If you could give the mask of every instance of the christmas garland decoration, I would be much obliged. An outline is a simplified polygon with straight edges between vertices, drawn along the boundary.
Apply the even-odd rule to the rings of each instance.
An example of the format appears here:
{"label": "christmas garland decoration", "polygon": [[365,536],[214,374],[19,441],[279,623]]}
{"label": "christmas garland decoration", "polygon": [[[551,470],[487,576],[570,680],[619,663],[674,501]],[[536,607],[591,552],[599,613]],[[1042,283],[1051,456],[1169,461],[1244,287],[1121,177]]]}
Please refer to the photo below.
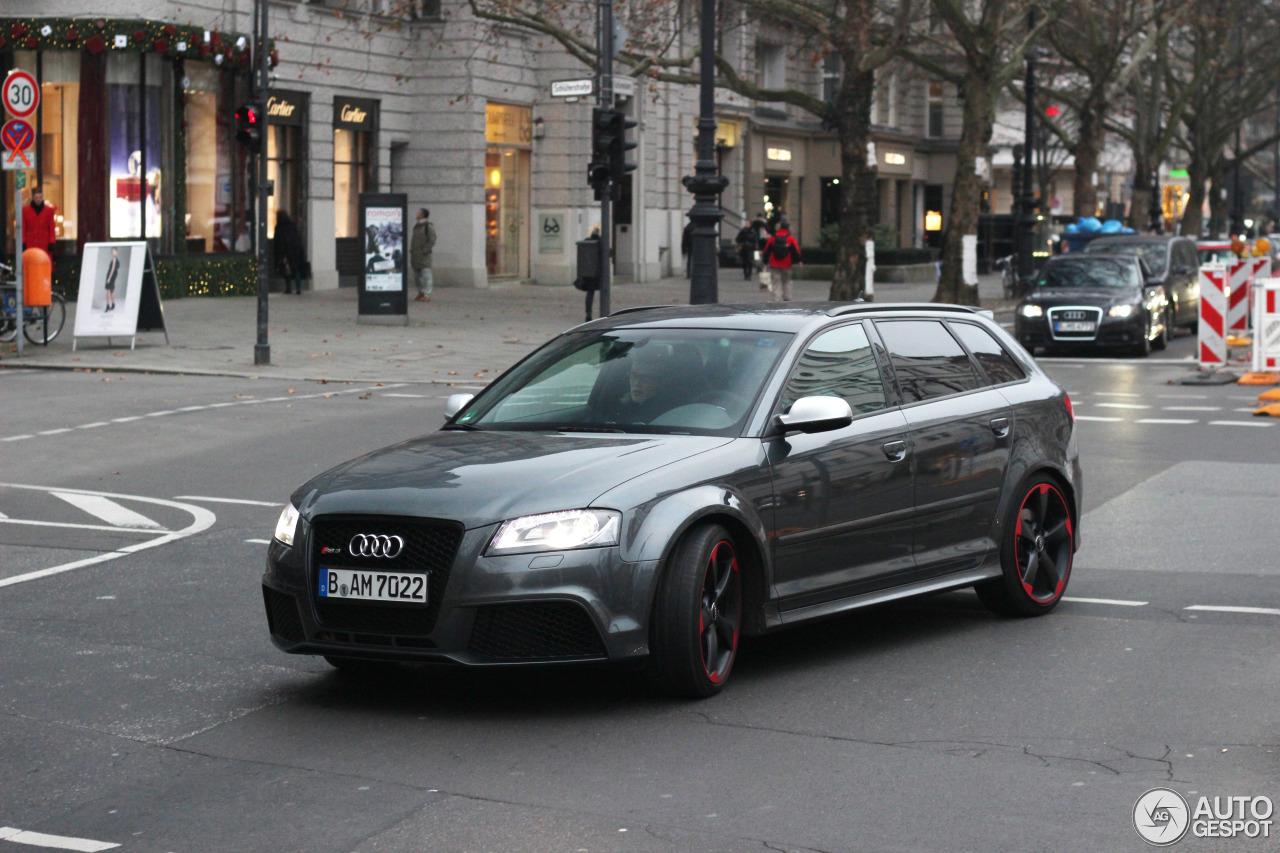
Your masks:
{"label": "christmas garland decoration", "polygon": [[[79,18],[0,17],[0,49],[31,50],[80,50],[96,55],[106,51],[154,53],[171,57],[210,62],[231,68],[240,67],[247,73],[252,70],[252,38],[247,35],[180,26],[160,21],[132,19]],[[273,68],[279,63],[274,40],[268,40],[269,63]]]}

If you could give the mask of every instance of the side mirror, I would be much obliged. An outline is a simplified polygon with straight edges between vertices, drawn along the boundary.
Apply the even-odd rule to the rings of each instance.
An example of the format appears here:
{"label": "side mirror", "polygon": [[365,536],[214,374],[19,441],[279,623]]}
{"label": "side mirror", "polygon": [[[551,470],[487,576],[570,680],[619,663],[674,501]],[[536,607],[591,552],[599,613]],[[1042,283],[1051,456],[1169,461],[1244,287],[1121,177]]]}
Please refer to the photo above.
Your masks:
{"label": "side mirror", "polygon": [[827,396],[813,396],[801,398],[795,401],[786,414],[777,415],[774,420],[776,426],[783,432],[797,431],[805,433],[815,433],[839,429],[849,425],[853,419],[853,413],[847,401],[842,398]]}
{"label": "side mirror", "polygon": [[474,398],[474,394],[460,393],[451,395],[447,399],[444,413],[446,420],[452,418]]}

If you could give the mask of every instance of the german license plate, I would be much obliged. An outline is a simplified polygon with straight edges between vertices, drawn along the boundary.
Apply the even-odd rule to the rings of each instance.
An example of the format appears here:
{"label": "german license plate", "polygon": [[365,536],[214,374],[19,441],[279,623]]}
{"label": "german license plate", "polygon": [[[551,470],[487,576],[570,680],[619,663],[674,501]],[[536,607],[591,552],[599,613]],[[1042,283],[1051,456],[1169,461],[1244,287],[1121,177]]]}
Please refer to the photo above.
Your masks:
{"label": "german license plate", "polygon": [[1094,322],[1086,321],[1062,321],[1055,324],[1055,331],[1060,332],[1071,332],[1082,333],[1095,331],[1096,326]]}
{"label": "german license plate", "polygon": [[423,574],[414,574],[330,568],[322,568],[319,573],[318,595],[323,598],[395,602],[419,604],[427,604],[427,576]]}

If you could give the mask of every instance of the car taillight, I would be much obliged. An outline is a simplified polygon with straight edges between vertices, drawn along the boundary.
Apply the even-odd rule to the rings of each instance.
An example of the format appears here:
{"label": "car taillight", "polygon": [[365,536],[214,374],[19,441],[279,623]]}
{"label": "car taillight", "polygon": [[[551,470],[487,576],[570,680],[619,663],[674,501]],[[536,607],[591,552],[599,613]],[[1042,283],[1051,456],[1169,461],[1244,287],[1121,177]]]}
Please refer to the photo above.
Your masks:
{"label": "car taillight", "polygon": [[1073,406],[1068,395],[1064,393],[1064,403],[1068,414],[1074,426],[1076,421],[1075,418]]}

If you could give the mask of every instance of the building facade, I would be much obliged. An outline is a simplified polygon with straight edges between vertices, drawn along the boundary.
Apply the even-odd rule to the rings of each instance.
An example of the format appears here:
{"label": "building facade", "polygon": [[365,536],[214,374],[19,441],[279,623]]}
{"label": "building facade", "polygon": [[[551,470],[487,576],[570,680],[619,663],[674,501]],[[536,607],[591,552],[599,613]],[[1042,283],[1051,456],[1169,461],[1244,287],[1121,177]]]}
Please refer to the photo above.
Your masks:
{"label": "building facade", "polygon": [[[475,20],[461,0],[269,0],[274,69],[266,151],[273,190],[268,207],[268,232],[282,210],[299,222],[316,290],[354,284],[360,270],[359,197],[362,192],[405,193],[410,211],[429,207],[439,238],[434,254],[435,279],[442,286],[483,287],[506,281],[568,285],[575,276],[575,246],[599,221],[599,206],[586,183],[594,99],[552,99],[551,82],[592,76],[551,39]],[[213,256],[253,251],[253,158],[235,140],[235,108],[251,98],[253,0],[119,0],[94,18],[67,0],[45,3],[38,17],[19,11],[17,0],[0,0],[0,61],[36,74],[44,96],[38,120],[39,160],[29,184],[39,183],[59,212],[60,254],[75,254],[85,241],[145,237],[158,255]],[[786,105],[753,103],[722,89],[717,91],[717,160],[731,184],[722,197],[727,241],[756,212],[788,214],[804,245],[813,246],[838,215],[840,165],[837,143],[814,117]],[[642,79],[621,106],[637,121],[637,168],[625,181],[613,211],[616,276],[644,282],[682,271],[681,236],[692,199],[679,180],[695,170],[697,88]],[[901,247],[934,244],[945,224],[960,115],[953,89],[904,66],[887,69],[877,86],[872,151],[879,174],[880,218]],[[761,84],[823,93],[838,77],[839,67],[800,61],[781,39],[757,38],[743,27],[730,46],[741,68],[751,68]],[[677,34],[677,50],[693,51],[696,27]],[[13,249],[13,211],[5,210],[7,253]],[[6,172],[4,204],[13,205],[13,172]]]}

